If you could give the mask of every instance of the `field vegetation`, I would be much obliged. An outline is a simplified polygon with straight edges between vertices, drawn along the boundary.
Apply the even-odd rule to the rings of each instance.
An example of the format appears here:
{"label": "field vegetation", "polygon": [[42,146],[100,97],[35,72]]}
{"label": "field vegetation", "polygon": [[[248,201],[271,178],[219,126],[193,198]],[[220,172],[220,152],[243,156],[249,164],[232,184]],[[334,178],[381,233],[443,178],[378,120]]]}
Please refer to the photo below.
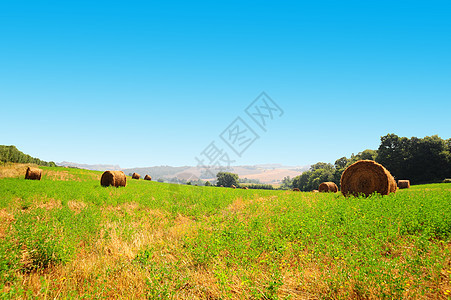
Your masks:
{"label": "field vegetation", "polygon": [[170,184],[128,179],[125,188],[101,187],[99,183],[101,172],[44,166],[42,181],[23,180],[25,165],[7,164],[0,167],[0,297],[4,299],[17,298],[68,298],[103,299],[108,298],[193,299],[448,299],[451,295],[451,183],[416,185],[388,196],[373,195],[367,198],[345,197],[338,193],[317,193],[274,190],[250,190]]}

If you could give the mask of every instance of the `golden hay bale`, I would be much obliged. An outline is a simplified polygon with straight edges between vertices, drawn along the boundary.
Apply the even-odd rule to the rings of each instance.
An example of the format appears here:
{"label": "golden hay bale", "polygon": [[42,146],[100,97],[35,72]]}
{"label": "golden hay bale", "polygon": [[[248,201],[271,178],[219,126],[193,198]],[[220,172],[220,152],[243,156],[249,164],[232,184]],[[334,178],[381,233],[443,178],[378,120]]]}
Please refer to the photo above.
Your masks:
{"label": "golden hay bale", "polygon": [[242,189],[248,190],[248,187],[242,187]]}
{"label": "golden hay bale", "polygon": [[396,181],[393,176],[390,176],[390,193],[393,193],[397,191],[397,186]]}
{"label": "golden hay bale", "polygon": [[398,186],[400,189],[409,188],[410,188],[410,180],[398,180]]}
{"label": "golden hay bale", "polygon": [[25,178],[25,179],[36,180],[41,180],[42,174],[42,170],[37,168],[28,167],[26,171]]}
{"label": "golden hay bale", "polygon": [[300,192],[300,189],[298,188],[294,188],[293,191]]}
{"label": "golden hay bale", "polygon": [[220,185],[220,187],[225,187],[222,185]]}
{"label": "golden hay bale", "polygon": [[126,185],[126,178],[125,174],[121,171],[106,171],[102,174],[101,179],[101,185],[104,186],[110,186],[118,187],[122,186],[125,187]]}
{"label": "golden hay bale", "polygon": [[351,195],[358,196],[359,194],[363,194],[367,196],[375,192],[376,192],[382,195],[387,195],[393,192],[396,192],[396,183],[393,177],[387,169],[374,161],[368,160],[360,160],[348,167],[343,173],[341,177],[341,190],[344,196]]}
{"label": "golden hay bale", "polygon": [[336,184],[333,182],[324,182],[320,184],[318,190],[320,192],[338,192],[338,188]]}
{"label": "golden hay bale", "polygon": [[132,179],[136,179],[139,180],[141,176],[137,173],[133,173],[132,175]]}
{"label": "golden hay bale", "polygon": [[320,191],[316,190],[312,190],[313,193],[318,193]]}
{"label": "golden hay bale", "polygon": [[232,185],[231,188],[236,189],[236,186],[234,185]]}
{"label": "golden hay bale", "polygon": [[148,180],[151,181],[152,180],[151,176],[146,174],[144,178],[144,180]]}

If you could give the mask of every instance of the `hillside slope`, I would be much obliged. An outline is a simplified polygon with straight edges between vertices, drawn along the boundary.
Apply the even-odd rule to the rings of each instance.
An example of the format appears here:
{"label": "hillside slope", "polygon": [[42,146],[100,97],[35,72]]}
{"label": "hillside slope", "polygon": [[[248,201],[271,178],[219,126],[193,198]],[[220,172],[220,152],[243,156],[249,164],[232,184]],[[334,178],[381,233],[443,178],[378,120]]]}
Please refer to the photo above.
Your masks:
{"label": "hillside slope", "polygon": [[53,162],[49,162],[43,161],[37,158],[32,157],[29,155],[25,154],[17,149],[16,146],[11,145],[11,146],[0,145],[0,163],[28,163],[35,164],[43,166],[55,166],[57,165]]}
{"label": "hillside slope", "polygon": [[362,299],[399,298],[445,299],[450,287],[451,263],[451,184],[436,184],[412,187],[384,197],[376,195],[368,198],[345,198],[339,194],[235,189],[167,184],[127,178],[127,186],[123,188],[101,187],[99,183],[101,172],[64,168],[43,167],[42,181],[25,180],[21,177],[0,179],[0,292],[6,299],[41,298],[55,298],[226,299],[256,298],[261,299],[291,298],[296,299]]}

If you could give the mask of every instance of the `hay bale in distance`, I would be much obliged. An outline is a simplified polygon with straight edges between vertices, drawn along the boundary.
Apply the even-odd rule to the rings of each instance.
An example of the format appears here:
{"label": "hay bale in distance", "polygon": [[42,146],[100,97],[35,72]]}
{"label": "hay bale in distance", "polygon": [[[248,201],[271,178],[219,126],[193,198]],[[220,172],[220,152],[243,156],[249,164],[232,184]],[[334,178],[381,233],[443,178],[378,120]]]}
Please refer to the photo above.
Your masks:
{"label": "hay bale in distance", "polygon": [[242,187],[242,189],[248,190],[248,187],[244,186],[246,187]]}
{"label": "hay bale in distance", "polygon": [[324,182],[320,184],[318,190],[320,192],[338,192],[338,188],[336,184],[333,182]]}
{"label": "hay bale in distance", "polygon": [[144,180],[148,180],[151,181],[152,180],[151,176],[146,174],[144,178]]}
{"label": "hay bale in distance", "polygon": [[101,185],[106,187],[107,186],[111,186],[118,187],[122,186],[125,187],[126,185],[126,178],[125,174],[121,171],[106,171],[102,174],[101,179]]}
{"label": "hay bale in distance", "polygon": [[316,190],[312,190],[313,193],[318,193],[320,191]]}
{"label": "hay bale in distance", "polygon": [[298,192],[300,192],[300,189],[298,188],[294,188],[293,191]]}
{"label": "hay bale in distance", "polygon": [[28,167],[25,175],[25,179],[34,180],[41,180],[42,174],[42,170],[37,168]]}
{"label": "hay bale in distance", "polygon": [[139,180],[141,176],[137,173],[133,173],[132,175],[132,179],[136,179]]}
{"label": "hay bale in distance", "polygon": [[352,195],[357,196],[361,194],[367,196],[375,192],[376,192],[382,195],[387,195],[393,192],[396,192],[396,182],[388,170],[380,164],[370,160],[360,160],[348,167],[343,173],[341,177],[341,190],[344,196]]}
{"label": "hay bale in distance", "polygon": [[236,186],[234,185],[232,185],[231,188],[236,189]]}
{"label": "hay bale in distance", "polygon": [[410,180],[398,180],[398,187],[401,189],[410,188]]}

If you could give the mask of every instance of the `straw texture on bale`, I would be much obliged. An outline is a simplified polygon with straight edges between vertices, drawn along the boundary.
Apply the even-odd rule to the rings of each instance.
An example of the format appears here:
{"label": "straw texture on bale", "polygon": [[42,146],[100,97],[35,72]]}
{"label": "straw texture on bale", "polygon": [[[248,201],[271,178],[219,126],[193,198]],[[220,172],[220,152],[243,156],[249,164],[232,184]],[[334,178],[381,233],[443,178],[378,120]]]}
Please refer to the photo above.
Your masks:
{"label": "straw texture on bale", "polygon": [[232,185],[231,188],[236,189],[236,186],[234,185]]}
{"label": "straw texture on bale", "polygon": [[294,188],[293,191],[300,192],[300,189],[298,188]]}
{"label": "straw texture on bale", "polygon": [[318,193],[320,191],[316,190],[312,190],[313,193]]}
{"label": "straw texture on bale", "polygon": [[410,188],[410,180],[398,180],[398,187],[401,189]]}
{"label": "straw texture on bale", "polygon": [[141,176],[137,173],[133,173],[132,175],[132,179],[138,179],[139,180]]}
{"label": "straw texture on bale", "polygon": [[126,185],[126,178],[125,174],[121,171],[106,171],[102,174],[101,181],[101,185],[104,186],[111,186],[118,187],[122,186],[125,187]]}
{"label": "straw texture on bale", "polygon": [[324,182],[320,184],[318,190],[320,192],[338,192],[338,188],[336,184],[333,182]]}
{"label": "straw texture on bale", "polygon": [[396,192],[397,185],[393,177],[387,169],[374,161],[368,160],[360,160],[348,167],[343,173],[341,177],[341,190],[344,196],[351,195],[357,196],[361,194],[367,196],[375,192],[376,192],[382,195],[387,195],[393,192]]}
{"label": "straw texture on bale", "polygon": [[248,190],[248,187],[243,187],[242,189]]}
{"label": "straw texture on bale", "polygon": [[42,170],[37,168],[28,167],[25,175],[25,179],[36,180],[41,180],[42,172]]}
{"label": "straw texture on bale", "polygon": [[151,181],[152,180],[151,176],[146,174],[144,178],[144,180],[148,180]]}

